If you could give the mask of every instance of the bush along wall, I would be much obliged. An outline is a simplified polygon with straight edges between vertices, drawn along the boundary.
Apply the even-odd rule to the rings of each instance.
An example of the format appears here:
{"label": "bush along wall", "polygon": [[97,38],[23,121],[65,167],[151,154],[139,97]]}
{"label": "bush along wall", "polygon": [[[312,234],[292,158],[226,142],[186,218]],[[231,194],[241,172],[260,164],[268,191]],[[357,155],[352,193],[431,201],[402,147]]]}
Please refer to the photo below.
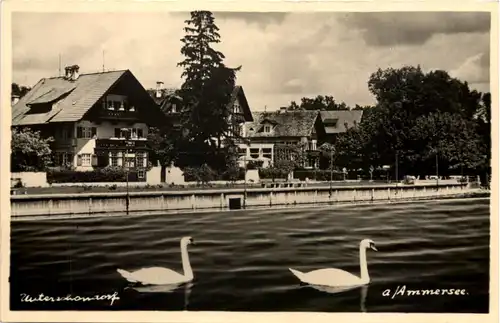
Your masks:
{"label": "bush along wall", "polygon": [[187,167],[183,169],[184,177],[185,182],[201,182],[207,183],[211,181],[233,181],[244,180],[246,172],[244,168],[229,169],[225,171],[221,172],[217,172],[206,165],[199,167]]}
{"label": "bush along wall", "polygon": [[344,180],[344,176],[342,172],[335,170],[332,173],[328,170],[316,170],[304,169],[302,170],[295,170],[294,173],[294,177],[295,179],[299,179],[303,181],[307,178],[310,180],[323,181],[330,181],[331,177],[334,181],[337,181]]}
{"label": "bush along wall", "polygon": [[[126,170],[120,167],[108,167],[89,171],[82,171],[66,170],[62,169],[58,170],[49,170],[47,173],[47,179],[48,183],[80,183],[103,182],[127,182],[127,174]],[[139,178],[138,170],[129,170],[129,182],[134,182],[145,181],[145,178]]]}
{"label": "bush along wall", "polygon": [[275,168],[270,167],[272,168],[260,168],[259,171],[259,177],[262,179],[284,179],[288,178],[288,171]]}

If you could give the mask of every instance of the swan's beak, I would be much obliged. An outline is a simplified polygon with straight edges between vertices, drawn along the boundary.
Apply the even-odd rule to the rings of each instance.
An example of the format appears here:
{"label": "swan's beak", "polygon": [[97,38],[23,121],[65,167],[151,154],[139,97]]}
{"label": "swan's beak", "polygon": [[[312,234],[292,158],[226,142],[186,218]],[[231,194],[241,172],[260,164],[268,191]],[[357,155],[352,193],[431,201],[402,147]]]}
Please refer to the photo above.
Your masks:
{"label": "swan's beak", "polygon": [[193,244],[194,246],[195,242],[193,238],[192,237],[190,240],[191,244]]}
{"label": "swan's beak", "polygon": [[370,248],[375,251],[379,251],[378,250],[375,246],[376,245],[371,245]]}

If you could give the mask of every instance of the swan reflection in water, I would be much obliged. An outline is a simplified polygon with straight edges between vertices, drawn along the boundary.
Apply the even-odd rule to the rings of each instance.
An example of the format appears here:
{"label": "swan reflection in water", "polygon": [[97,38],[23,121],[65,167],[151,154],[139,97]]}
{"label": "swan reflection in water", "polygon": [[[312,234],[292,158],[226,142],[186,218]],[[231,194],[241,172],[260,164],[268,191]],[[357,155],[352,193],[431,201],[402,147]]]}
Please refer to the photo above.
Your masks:
{"label": "swan reflection in water", "polygon": [[331,294],[336,294],[360,288],[360,311],[362,312],[366,312],[366,304],[365,306],[369,285],[355,286],[335,287],[316,285],[309,285],[305,284],[300,286],[302,287],[300,288],[312,288],[322,292],[325,292]]}
{"label": "swan reflection in water", "polygon": [[137,286],[130,286],[126,289],[131,289],[136,291],[140,293],[172,293],[179,290],[182,285],[184,285],[184,310],[187,310],[189,303],[189,299],[193,285],[192,281],[184,284],[155,285]]}

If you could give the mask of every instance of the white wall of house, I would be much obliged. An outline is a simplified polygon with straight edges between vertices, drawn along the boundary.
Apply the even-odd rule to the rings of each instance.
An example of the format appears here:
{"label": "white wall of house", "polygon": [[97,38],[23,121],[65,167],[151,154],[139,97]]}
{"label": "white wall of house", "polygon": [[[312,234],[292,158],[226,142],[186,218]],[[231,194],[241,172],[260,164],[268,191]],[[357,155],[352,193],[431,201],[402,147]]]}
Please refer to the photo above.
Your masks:
{"label": "white wall of house", "polygon": [[[239,158],[241,166],[243,166],[246,158],[247,163],[251,160],[260,160],[264,161],[263,167],[268,167],[274,160],[274,143],[255,143],[245,144],[243,143],[238,145],[240,150],[246,151],[246,153],[240,153],[240,158]],[[242,155],[244,154],[245,160]]]}
{"label": "white wall of house", "polygon": [[[92,163],[92,159],[94,155],[94,150],[96,146],[96,139],[114,139],[112,138],[121,139],[115,137],[115,128],[125,128],[142,129],[143,134],[142,137],[146,138],[148,129],[147,125],[143,123],[136,123],[132,125],[122,122],[114,123],[107,122],[95,123],[85,120],[78,122],[74,124],[74,135],[76,146],[74,150],[72,163],[78,171],[85,171],[93,169]],[[77,138],[77,127],[83,127],[83,138]],[[78,158],[82,158],[82,165],[77,165]],[[96,128],[95,136],[92,136],[92,127]]]}

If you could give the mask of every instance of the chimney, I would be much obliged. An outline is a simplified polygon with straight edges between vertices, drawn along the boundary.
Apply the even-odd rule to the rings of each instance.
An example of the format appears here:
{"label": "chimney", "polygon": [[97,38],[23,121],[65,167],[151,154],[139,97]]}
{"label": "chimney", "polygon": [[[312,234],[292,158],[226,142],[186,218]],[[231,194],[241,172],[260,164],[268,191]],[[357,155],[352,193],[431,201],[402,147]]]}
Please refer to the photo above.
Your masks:
{"label": "chimney", "polygon": [[72,73],[71,66],[67,66],[66,68],[65,66],[65,77],[66,79],[70,79]]}
{"label": "chimney", "polygon": [[20,97],[18,96],[20,95],[13,94],[11,97],[11,105],[13,106],[18,102]]}
{"label": "chimney", "polygon": [[78,65],[74,65],[73,68],[72,80],[74,81],[78,79],[79,75],[79,67]]}
{"label": "chimney", "polygon": [[161,98],[162,96],[163,84],[165,84],[161,81],[157,81],[156,84],[156,98]]}
{"label": "chimney", "polygon": [[79,66],[77,65],[71,65],[73,66],[69,66],[65,67],[65,78],[69,80],[74,81],[78,79],[79,75]]}

